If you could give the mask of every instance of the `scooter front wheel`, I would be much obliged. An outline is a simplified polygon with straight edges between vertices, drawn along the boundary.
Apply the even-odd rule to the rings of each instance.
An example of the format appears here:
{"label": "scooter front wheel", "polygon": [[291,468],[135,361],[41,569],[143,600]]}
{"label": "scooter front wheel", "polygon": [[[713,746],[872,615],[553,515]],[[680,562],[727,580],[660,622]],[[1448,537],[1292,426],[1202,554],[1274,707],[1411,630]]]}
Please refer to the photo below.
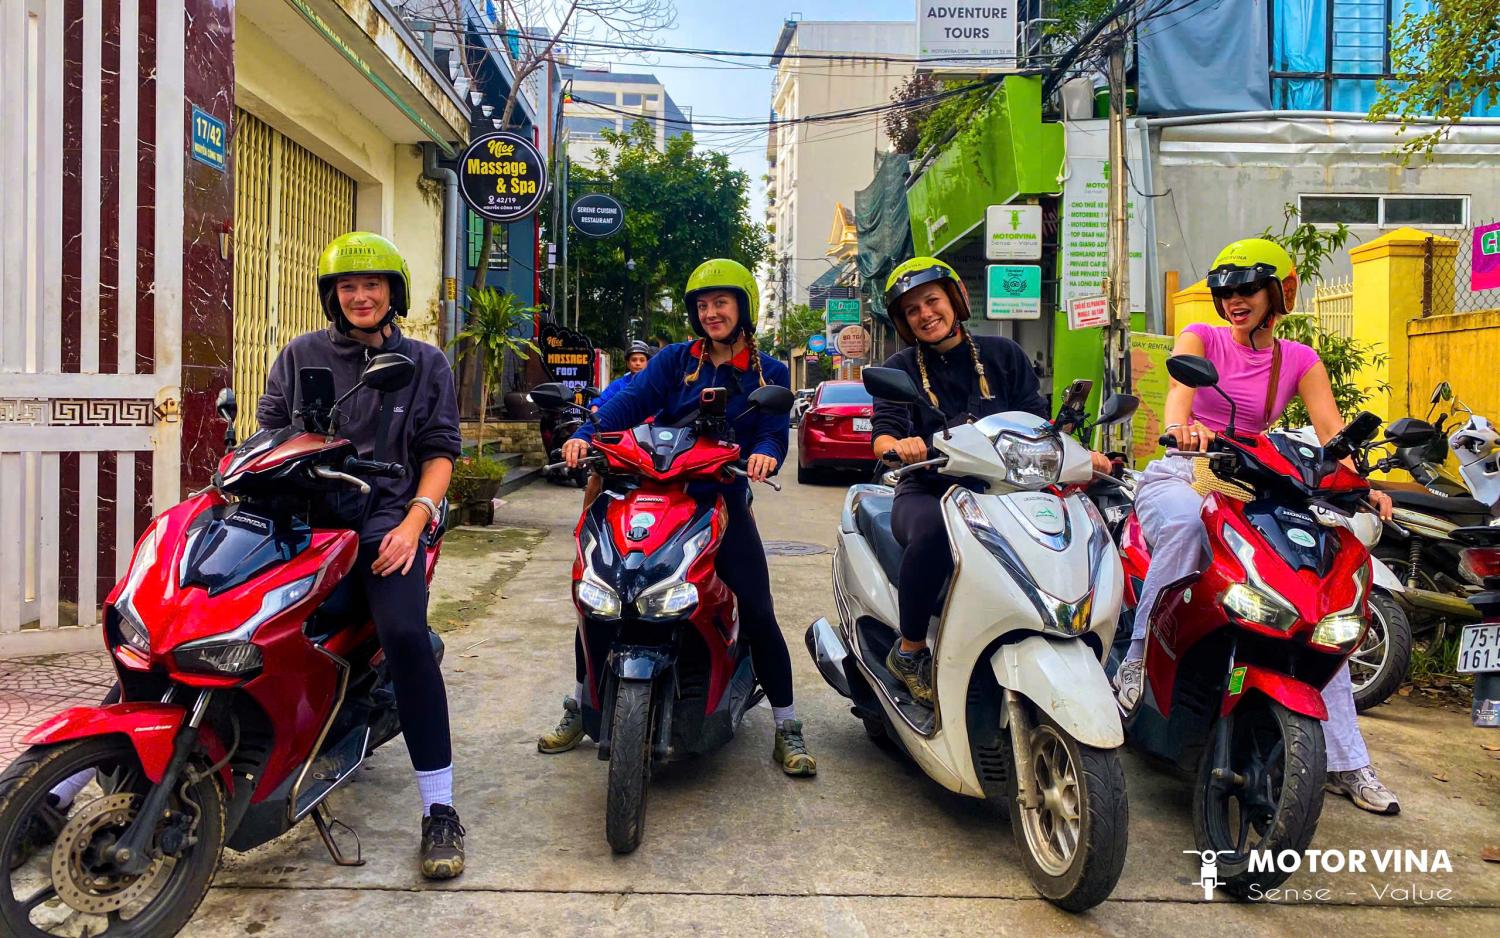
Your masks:
{"label": "scooter front wheel", "polygon": [[1375,589],[1369,593],[1370,615],[1365,636],[1348,660],[1353,686],[1353,694],[1356,710],[1361,713],[1383,702],[1395,693],[1405,679],[1410,664],[1413,637],[1410,621],[1401,606],[1383,590]]}
{"label": "scooter front wheel", "polygon": [[1039,714],[1031,731],[1029,767],[1036,805],[1029,807],[1022,802],[1019,787],[1013,781],[1010,811],[1013,835],[1032,884],[1044,898],[1068,912],[1082,912],[1102,902],[1112,891],[1121,874],[1126,853],[1128,826],[1128,806],[1123,768],[1118,752],[1081,745],[1045,714]]}
{"label": "scooter front wheel", "polygon": [[[1326,755],[1321,722],[1260,696],[1242,703],[1217,725],[1200,761],[1193,806],[1196,845],[1207,861],[1213,851],[1221,887],[1241,899],[1280,885],[1291,871],[1251,871],[1250,862],[1252,851],[1276,855],[1288,849],[1301,853],[1311,843],[1321,811],[1326,773]],[[1216,735],[1227,734],[1227,757],[1224,764],[1215,763]]]}
{"label": "scooter front wheel", "polygon": [[632,853],[640,844],[644,829],[644,819],[651,768],[651,720],[652,686],[650,682],[620,680],[617,687],[610,741],[610,754],[606,808],[606,837],[615,853]]}
{"label": "scooter front wheel", "polygon": [[[121,736],[107,736],[27,750],[0,777],[0,934],[28,938],[85,934],[110,938],[172,936],[186,926],[206,894],[217,869],[224,841],[224,808],[217,780],[211,776],[183,782],[168,800],[167,813],[153,836],[153,848],[160,852],[142,874],[128,874],[114,867],[107,851],[131,825],[151,786],[130,743]],[[48,796],[56,786],[82,772],[93,776],[65,809]]]}

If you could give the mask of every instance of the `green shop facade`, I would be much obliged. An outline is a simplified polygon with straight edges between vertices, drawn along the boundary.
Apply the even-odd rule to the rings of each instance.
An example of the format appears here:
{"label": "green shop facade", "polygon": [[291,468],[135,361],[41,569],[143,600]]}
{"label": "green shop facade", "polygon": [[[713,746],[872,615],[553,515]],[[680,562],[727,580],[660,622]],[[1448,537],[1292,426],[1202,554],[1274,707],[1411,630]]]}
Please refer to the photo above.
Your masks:
{"label": "green shop facade", "polygon": [[[939,256],[959,271],[970,294],[973,314],[970,324],[977,334],[1006,335],[1021,344],[1043,375],[1043,393],[1055,394],[1076,378],[1091,378],[1096,385],[1089,406],[1094,411],[1102,388],[1103,338],[1101,327],[1070,330],[1065,298],[1083,292],[1102,293],[1107,212],[1107,179],[1102,160],[1081,157],[1069,162],[1068,140],[1081,141],[1080,151],[1104,154],[1088,134],[1108,133],[1101,120],[1069,125],[1043,120],[1040,77],[1007,76],[982,109],[906,187],[912,254]],[[1041,259],[992,261],[985,258],[986,215],[990,206],[1037,205],[1041,211]],[[1040,316],[1036,318],[988,318],[987,313],[987,268],[992,264],[1040,267]],[[1133,231],[1132,307],[1144,310],[1143,233]],[[1133,329],[1144,330],[1145,315],[1133,315]],[[1034,271],[1014,271],[1034,281]],[[1071,173],[1083,173],[1069,184]]]}

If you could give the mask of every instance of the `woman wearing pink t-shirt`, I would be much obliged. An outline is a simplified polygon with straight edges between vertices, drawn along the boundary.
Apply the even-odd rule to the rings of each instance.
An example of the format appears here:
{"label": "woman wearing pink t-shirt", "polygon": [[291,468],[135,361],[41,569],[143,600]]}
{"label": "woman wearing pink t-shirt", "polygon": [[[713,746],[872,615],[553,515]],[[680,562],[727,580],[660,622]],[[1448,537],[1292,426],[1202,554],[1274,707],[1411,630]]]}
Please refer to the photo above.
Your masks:
{"label": "woman wearing pink t-shirt", "polygon": [[[1344,427],[1326,370],[1312,347],[1274,337],[1274,326],[1295,299],[1298,283],[1291,257],[1278,245],[1262,238],[1234,241],[1220,253],[1207,279],[1217,309],[1227,326],[1189,325],[1177,338],[1172,354],[1204,356],[1219,372],[1218,388],[1234,401],[1238,417],[1237,430],[1259,433],[1275,423],[1293,397],[1301,397],[1320,440],[1326,441]],[[1128,712],[1137,702],[1142,691],[1145,638],[1156,598],[1163,587],[1202,568],[1204,528],[1201,519],[1203,497],[1194,489],[1192,460],[1175,456],[1158,460],[1146,468],[1137,494],[1136,511],[1153,554],[1135,616],[1132,643],[1116,678],[1121,706]],[[1382,815],[1399,813],[1397,797],[1377,779],[1356,723],[1351,681],[1346,664],[1322,691],[1329,715],[1324,725],[1329,791],[1346,795],[1359,807]],[[1230,405],[1216,394],[1197,395],[1194,388],[1173,381],[1166,401],[1164,433],[1174,434],[1182,450],[1203,451],[1229,421]],[[1371,501],[1388,518],[1391,503],[1384,493],[1371,492]]]}

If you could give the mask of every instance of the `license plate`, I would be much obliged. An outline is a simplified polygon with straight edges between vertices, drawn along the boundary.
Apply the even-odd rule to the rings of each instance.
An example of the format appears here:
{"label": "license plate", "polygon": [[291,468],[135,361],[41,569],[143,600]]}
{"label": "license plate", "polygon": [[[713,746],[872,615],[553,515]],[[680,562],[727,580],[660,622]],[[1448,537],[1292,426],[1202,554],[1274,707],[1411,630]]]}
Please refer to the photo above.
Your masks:
{"label": "license plate", "polygon": [[856,432],[872,432],[872,420],[868,418],[853,418],[853,430]]}
{"label": "license plate", "polygon": [[1458,672],[1466,673],[1500,671],[1500,623],[1466,625],[1462,634],[1458,659]]}

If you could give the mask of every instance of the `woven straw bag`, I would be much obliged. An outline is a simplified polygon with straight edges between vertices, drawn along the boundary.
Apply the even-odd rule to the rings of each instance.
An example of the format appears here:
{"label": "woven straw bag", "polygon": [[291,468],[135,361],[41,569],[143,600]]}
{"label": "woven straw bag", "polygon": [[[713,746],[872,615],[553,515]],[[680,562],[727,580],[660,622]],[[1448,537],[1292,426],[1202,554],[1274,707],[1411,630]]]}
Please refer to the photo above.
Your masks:
{"label": "woven straw bag", "polygon": [[1248,502],[1253,499],[1253,492],[1242,486],[1222,479],[1212,472],[1209,459],[1194,458],[1192,487],[1201,495],[1206,496],[1215,492],[1237,501]]}

